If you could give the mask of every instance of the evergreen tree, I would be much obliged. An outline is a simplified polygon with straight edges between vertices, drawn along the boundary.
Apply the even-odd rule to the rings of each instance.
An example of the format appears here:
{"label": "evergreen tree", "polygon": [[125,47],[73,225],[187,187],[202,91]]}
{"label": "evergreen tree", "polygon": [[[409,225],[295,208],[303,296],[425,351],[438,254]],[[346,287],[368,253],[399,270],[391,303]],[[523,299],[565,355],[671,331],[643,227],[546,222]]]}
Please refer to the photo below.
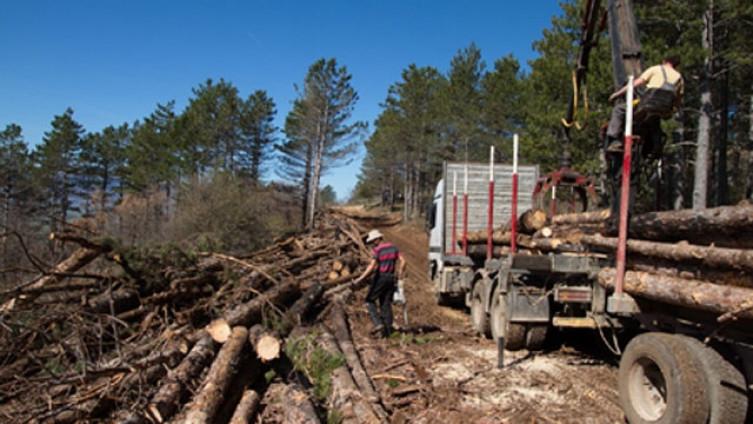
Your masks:
{"label": "evergreen tree", "polygon": [[122,197],[122,188],[118,191],[124,171],[125,159],[125,152],[128,145],[131,133],[128,124],[123,123],[120,127],[107,126],[100,132],[87,134],[82,143],[82,151],[81,155],[82,169],[85,179],[85,187],[90,192],[96,190],[99,202],[99,209],[105,211],[110,205],[112,196],[116,191]]}
{"label": "evergreen tree", "polygon": [[179,174],[181,164],[192,163],[190,158],[181,157],[181,141],[177,134],[177,120],[174,110],[174,101],[163,105],[158,103],[156,110],[141,123],[137,122],[133,126],[131,138],[125,149],[125,168],[122,172],[126,188],[133,191],[141,191],[161,184],[169,191],[172,184]]}
{"label": "evergreen tree", "polygon": [[61,115],[55,116],[52,122],[52,129],[45,133],[42,144],[38,145],[34,153],[36,168],[35,180],[39,186],[43,201],[43,207],[50,221],[50,226],[53,231],[57,228],[59,223],[67,223],[71,213],[79,212],[79,203],[81,192],[81,175],[80,158],[82,138],[84,131],[83,126],[73,119],[73,110],[69,108]]}
{"label": "evergreen tree", "polygon": [[357,138],[365,127],[365,122],[350,122],[354,106],[358,99],[357,93],[350,83],[352,77],[345,66],[338,66],[335,59],[320,59],[311,65],[305,78],[303,86],[299,93],[298,106],[293,108],[290,113],[297,115],[291,118],[294,125],[286,129],[286,134],[294,140],[304,141],[308,146],[290,146],[298,148],[295,155],[300,158],[302,152],[307,151],[306,157],[310,157],[310,168],[306,174],[307,195],[305,221],[307,227],[312,227],[317,205],[320,178],[327,168],[344,164],[354,152],[357,145]]}
{"label": "evergreen tree", "polygon": [[252,180],[258,182],[264,171],[263,164],[269,157],[275,140],[274,136],[277,130],[273,123],[276,112],[275,102],[262,90],[257,90],[249,96],[243,105],[242,114],[240,121],[241,133],[243,139],[241,152],[237,160],[241,163],[244,171]]}

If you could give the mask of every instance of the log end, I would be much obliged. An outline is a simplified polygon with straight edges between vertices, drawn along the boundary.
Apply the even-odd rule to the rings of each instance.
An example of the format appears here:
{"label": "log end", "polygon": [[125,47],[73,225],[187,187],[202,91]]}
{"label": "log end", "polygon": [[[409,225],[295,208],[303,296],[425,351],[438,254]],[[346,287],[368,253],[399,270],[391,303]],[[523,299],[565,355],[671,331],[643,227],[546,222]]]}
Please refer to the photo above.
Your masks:
{"label": "log end", "polygon": [[206,330],[210,335],[214,341],[223,344],[228,340],[232,332],[232,330],[229,324],[226,320],[222,319],[216,319],[206,326]]}

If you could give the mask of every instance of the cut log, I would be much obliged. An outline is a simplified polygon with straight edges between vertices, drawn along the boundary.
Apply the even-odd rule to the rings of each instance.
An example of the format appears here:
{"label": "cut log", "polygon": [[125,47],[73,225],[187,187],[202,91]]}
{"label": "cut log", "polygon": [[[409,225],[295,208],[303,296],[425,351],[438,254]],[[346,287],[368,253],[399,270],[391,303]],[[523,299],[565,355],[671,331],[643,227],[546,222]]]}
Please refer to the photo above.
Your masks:
{"label": "cut log", "polygon": [[239,367],[243,349],[246,345],[248,334],[248,328],[241,326],[237,326],[232,329],[231,335],[222,347],[215,360],[212,364],[201,388],[187,407],[185,415],[185,422],[196,423],[213,423],[217,412],[225,397],[225,393]]}
{"label": "cut log", "polygon": [[349,277],[351,274],[351,272],[349,268],[348,267],[344,267],[340,272],[341,277]]}
{"label": "cut log", "polygon": [[533,234],[544,227],[547,221],[547,216],[546,212],[540,209],[529,209],[520,216],[518,221],[519,225],[518,231],[523,234]]}
{"label": "cut log", "polygon": [[113,312],[117,314],[137,308],[139,305],[139,293],[134,289],[126,288],[122,288],[111,292],[106,292],[88,301],[91,310],[98,313],[109,313]]}
{"label": "cut log", "polygon": [[[338,411],[342,423],[375,423],[386,422],[386,415],[383,420],[378,416],[371,403],[361,395],[364,391],[360,391],[347,367],[343,365],[333,370],[329,375],[331,379],[331,391],[327,400],[327,409]],[[341,357],[345,355],[338,346],[333,335],[324,329],[317,339],[317,344],[324,350],[334,357]]]}
{"label": "cut log", "polygon": [[206,326],[205,330],[207,331],[214,341],[218,343],[223,344],[227,341],[230,336],[232,332],[231,326],[223,319],[216,319]]}
{"label": "cut log", "polygon": [[178,409],[181,403],[181,399],[189,392],[189,386],[209,363],[215,352],[215,343],[209,335],[205,333],[176,368],[169,372],[165,380],[148,405],[147,412],[154,421],[161,423],[170,419]]}
{"label": "cut log", "polygon": [[339,279],[340,275],[339,273],[335,271],[331,271],[328,275],[328,280],[331,281],[335,281]]}
{"label": "cut log", "polygon": [[332,270],[336,272],[340,272],[344,267],[344,266],[343,262],[339,260],[335,260],[332,264]]}
{"label": "cut log", "polygon": [[266,391],[262,402],[265,406],[261,415],[259,421],[265,423],[277,423],[281,424],[285,423],[318,424],[320,422],[313,404],[305,392],[292,384],[286,384],[277,382],[270,385]]}
{"label": "cut log", "polygon": [[[745,249],[736,249],[691,245],[686,242],[672,243],[655,242],[640,240],[628,240],[627,246],[628,251],[651,257],[656,257],[676,261],[688,262],[704,266],[716,268],[728,268],[738,270],[753,271],[753,250]],[[607,238],[600,235],[584,236],[582,241],[589,245],[604,248],[610,250],[617,250],[618,238]]]}
{"label": "cut log", "polygon": [[74,273],[82,268],[104,253],[110,250],[108,246],[91,246],[89,247],[81,247],[77,249],[67,258],[55,266],[49,273],[43,276],[33,283],[24,288],[32,291],[50,284],[54,284],[59,282],[66,276]]}
{"label": "cut log", "polygon": [[[687,307],[722,314],[732,311],[737,311],[740,305],[753,300],[753,289],[719,285],[706,281],[681,278],[636,271],[626,271],[624,285],[625,292],[635,296],[680,306]],[[607,287],[613,287],[616,274],[615,268],[603,268],[598,275],[598,282]],[[740,318],[753,318],[753,309],[738,313]]]}
{"label": "cut log", "polygon": [[600,223],[608,220],[611,214],[609,209],[603,209],[603,210],[574,213],[562,214],[553,216],[551,219],[553,225],[567,225],[593,223]]}
{"label": "cut log", "polygon": [[295,282],[280,285],[245,303],[237,306],[229,312],[225,314],[224,318],[231,327],[240,325],[247,326],[260,322],[262,309],[269,304],[273,304],[279,306],[284,306],[295,300],[301,293],[299,285]]}
{"label": "cut log", "polygon": [[258,392],[250,389],[249,390],[245,390],[229,422],[231,424],[246,424],[250,423],[258,407],[260,399]]}
{"label": "cut log", "polygon": [[283,317],[281,327],[278,331],[278,336],[283,338],[287,336],[292,329],[302,323],[304,317],[321,298],[324,290],[322,285],[318,283],[314,283],[311,287],[307,288],[303,294],[286,312]]}
{"label": "cut log", "polygon": [[386,420],[388,416],[381,403],[381,399],[370,378],[363,367],[360,357],[354,345],[345,313],[341,305],[336,303],[331,310],[331,327],[340,348],[352,373],[353,378],[361,391],[368,399],[374,411],[381,419]]}
{"label": "cut log", "polygon": [[630,221],[629,232],[631,238],[662,241],[678,241],[685,240],[694,244],[714,244],[718,246],[733,247],[746,247],[753,248],[753,205],[725,206],[701,210],[687,210],[656,212],[648,213],[632,217]]}

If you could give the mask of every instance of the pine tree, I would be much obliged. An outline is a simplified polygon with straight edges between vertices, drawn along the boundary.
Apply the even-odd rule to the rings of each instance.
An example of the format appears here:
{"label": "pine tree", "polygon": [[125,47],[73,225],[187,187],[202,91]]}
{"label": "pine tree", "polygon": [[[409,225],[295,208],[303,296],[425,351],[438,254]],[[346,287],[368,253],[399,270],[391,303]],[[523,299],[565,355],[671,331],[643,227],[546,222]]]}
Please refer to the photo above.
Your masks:
{"label": "pine tree", "polygon": [[45,133],[42,144],[38,145],[34,153],[36,168],[36,178],[42,195],[44,207],[50,222],[50,227],[54,231],[60,223],[66,224],[71,214],[79,211],[81,189],[80,185],[81,179],[80,157],[82,138],[84,131],[83,126],[73,119],[73,110],[69,108],[61,115],[55,116],[52,122],[52,129]]}
{"label": "pine tree", "polygon": [[181,165],[188,168],[193,166],[192,158],[181,157],[182,148],[181,141],[177,134],[177,118],[174,112],[174,101],[163,105],[158,103],[156,110],[141,123],[137,122],[133,126],[131,138],[124,151],[125,159],[125,168],[122,172],[123,178],[126,188],[132,191],[142,191],[162,184],[167,191],[180,173]]}
{"label": "pine tree", "polygon": [[98,208],[103,211],[110,207],[112,195],[117,193],[122,196],[121,178],[124,172],[125,154],[130,138],[131,132],[127,123],[117,127],[109,126],[104,128],[101,132],[87,134],[82,143],[81,162],[87,191],[91,192],[96,190],[99,202]]}
{"label": "pine tree", "polygon": [[243,105],[240,121],[242,141],[241,150],[236,160],[241,163],[240,168],[254,181],[258,183],[264,171],[263,163],[270,157],[275,139],[276,128],[273,123],[276,112],[275,103],[264,90],[257,90],[249,96]]}
{"label": "pine tree", "polygon": [[311,65],[305,78],[303,86],[299,92],[298,107],[294,107],[290,113],[296,115],[290,119],[295,124],[286,129],[286,135],[294,140],[303,141],[307,146],[297,146],[295,141],[290,147],[297,147],[295,155],[298,161],[302,156],[310,159],[310,165],[304,181],[307,195],[305,219],[306,227],[312,227],[317,205],[320,178],[328,168],[346,163],[355,151],[358,139],[366,125],[361,122],[349,122],[358,96],[351,84],[352,77],[345,66],[338,66],[335,59],[320,59]]}

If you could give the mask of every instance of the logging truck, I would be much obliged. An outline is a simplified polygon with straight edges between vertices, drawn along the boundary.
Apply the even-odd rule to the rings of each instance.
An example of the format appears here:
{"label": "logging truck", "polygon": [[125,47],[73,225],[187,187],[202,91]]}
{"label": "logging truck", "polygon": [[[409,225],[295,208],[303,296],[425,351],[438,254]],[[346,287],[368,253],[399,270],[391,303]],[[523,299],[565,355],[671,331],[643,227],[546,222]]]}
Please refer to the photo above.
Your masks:
{"label": "logging truck", "polygon": [[[504,351],[541,350],[556,332],[565,340],[573,329],[585,330],[620,358],[618,388],[621,405],[630,423],[746,423],[749,387],[753,380],[753,260],[753,205],[723,207],[701,211],[670,211],[636,215],[630,219],[629,241],[626,224],[620,237],[604,236],[609,211],[586,211],[588,204],[582,204],[575,213],[558,214],[558,208],[546,208],[555,215],[542,212],[542,206],[551,206],[557,191],[563,192],[568,178],[538,177],[538,167],[494,164],[445,163],[429,215],[429,273],[439,302],[445,304],[457,300],[470,307],[470,318],[475,331],[498,342],[498,366],[504,366]],[[541,205],[540,198],[548,199],[547,205]]]}

